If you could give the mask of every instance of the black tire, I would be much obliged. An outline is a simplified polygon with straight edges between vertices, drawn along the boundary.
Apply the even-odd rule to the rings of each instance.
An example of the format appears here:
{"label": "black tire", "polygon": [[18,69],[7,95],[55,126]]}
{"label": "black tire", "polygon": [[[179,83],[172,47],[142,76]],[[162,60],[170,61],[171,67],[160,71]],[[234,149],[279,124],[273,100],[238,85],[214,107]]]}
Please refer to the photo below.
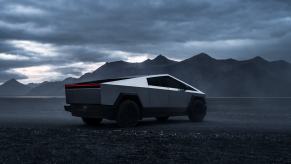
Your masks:
{"label": "black tire", "polygon": [[102,120],[102,118],[88,118],[82,117],[82,121],[87,125],[91,126],[95,126],[100,125],[100,124]]}
{"label": "black tire", "polygon": [[156,117],[156,120],[159,122],[164,122],[168,121],[169,117],[170,116],[164,116],[160,117]]}
{"label": "black tire", "polygon": [[202,122],[207,112],[207,108],[205,103],[204,101],[200,99],[195,99],[197,100],[192,100],[188,108],[188,116],[190,121],[195,122]]}
{"label": "black tire", "polygon": [[117,123],[119,127],[133,127],[137,125],[140,118],[140,108],[138,104],[135,101],[131,100],[125,100],[121,102],[118,107],[116,118]]}

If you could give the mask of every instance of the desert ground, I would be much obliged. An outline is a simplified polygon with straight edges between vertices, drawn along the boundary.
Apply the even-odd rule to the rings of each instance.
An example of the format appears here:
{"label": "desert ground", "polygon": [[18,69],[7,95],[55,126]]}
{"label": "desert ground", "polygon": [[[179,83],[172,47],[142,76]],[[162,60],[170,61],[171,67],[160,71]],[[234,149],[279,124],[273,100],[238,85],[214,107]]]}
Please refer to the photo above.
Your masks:
{"label": "desert ground", "polygon": [[179,117],[171,118],[167,123],[160,123],[152,119],[143,119],[136,128],[118,128],[113,121],[104,121],[99,127],[90,127],[83,125],[79,118],[73,117],[62,108],[65,102],[63,97],[1,97],[0,102],[0,163],[291,163],[291,98],[207,98],[208,112],[204,122],[194,123],[189,122],[187,117]]}

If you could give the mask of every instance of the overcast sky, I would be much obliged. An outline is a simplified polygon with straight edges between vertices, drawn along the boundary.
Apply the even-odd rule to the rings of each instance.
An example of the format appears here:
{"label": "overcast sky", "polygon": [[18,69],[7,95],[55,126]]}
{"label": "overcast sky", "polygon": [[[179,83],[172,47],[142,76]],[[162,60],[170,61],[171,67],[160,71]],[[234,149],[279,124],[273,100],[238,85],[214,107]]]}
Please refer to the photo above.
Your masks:
{"label": "overcast sky", "polygon": [[255,56],[261,56],[269,60],[276,60],[283,59],[291,62],[291,1],[285,0],[222,0],[216,1],[208,0],[74,0],[51,0],[47,1],[33,0],[0,0],[0,83],[14,77],[24,83],[39,82],[46,80],[59,80],[70,76],[77,77],[86,72],[94,70],[107,61],[123,60],[131,62],[138,62],[162,54],[172,59],[181,60],[192,56],[201,52],[205,52],[216,58],[248,59]]}

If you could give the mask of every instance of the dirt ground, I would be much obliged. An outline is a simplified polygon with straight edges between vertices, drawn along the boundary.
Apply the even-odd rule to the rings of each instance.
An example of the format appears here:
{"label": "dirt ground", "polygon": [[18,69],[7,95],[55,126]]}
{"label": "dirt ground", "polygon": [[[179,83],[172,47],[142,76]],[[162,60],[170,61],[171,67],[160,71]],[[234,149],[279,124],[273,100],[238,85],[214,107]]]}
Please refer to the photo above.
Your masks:
{"label": "dirt ground", "polygon": [[171,118],[167,123],[159,123],[152,119],[144,119],[136,128],[119,129],[113,121],[104,121],[99,127],[90,127],[83,125],[79,118],[75,118],[63,110],[64,99],[40,98],[19,99],[11,98],[9,100],[0,98],[0,163],[49,163],[126,163],[291,163],[291,99],[248,99],[218,98],[208,100],[208,114],[203,123],[190,123],[186,117]]}
{"label": "dirt ground", "polygon": [[120,129],[102,130],[98,130],[91,128],[42,129],[38,128],[0,128],[0,155],[1,163],[94,163],[291,163],[291,134],[272,133],[268,132],[260,133],[254,132],[203,131],[199,130],[195,131],[171,130]]}

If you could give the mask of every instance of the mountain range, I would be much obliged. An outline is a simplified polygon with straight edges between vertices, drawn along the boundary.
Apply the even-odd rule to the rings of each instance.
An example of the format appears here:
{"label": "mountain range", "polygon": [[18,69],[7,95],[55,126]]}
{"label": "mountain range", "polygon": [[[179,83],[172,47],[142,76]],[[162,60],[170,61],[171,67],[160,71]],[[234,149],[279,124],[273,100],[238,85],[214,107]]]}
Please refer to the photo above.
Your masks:
{"label": "mountain range", "polygon": [[248,60],[243,60],[225,59],[221,60],[215,59],[205,53],[201,53],[190,58],[178,62],[178,61],[171,60],[162,55],[159,55],[155,58],[146,60],[140,63],[130,63],[123,61],[108,62],[103,65],[93,72],[87,73],[78,78],[68,78],[62,81],[50,82],[45,82],[37,84],[24,85],[13,79],[6,82],[0,86],[0,96],[22,96],[26,95],[31,96],[60,96],[64,95],[64,84],[88,81],[109,78],[137,75],[160,74],[165,73],[173,75],[181,79],[203,91],[209,96],[238,97],[280,97],[291,96],[291,64],[285,61],[268,61],[260,57],[255,57]]}

